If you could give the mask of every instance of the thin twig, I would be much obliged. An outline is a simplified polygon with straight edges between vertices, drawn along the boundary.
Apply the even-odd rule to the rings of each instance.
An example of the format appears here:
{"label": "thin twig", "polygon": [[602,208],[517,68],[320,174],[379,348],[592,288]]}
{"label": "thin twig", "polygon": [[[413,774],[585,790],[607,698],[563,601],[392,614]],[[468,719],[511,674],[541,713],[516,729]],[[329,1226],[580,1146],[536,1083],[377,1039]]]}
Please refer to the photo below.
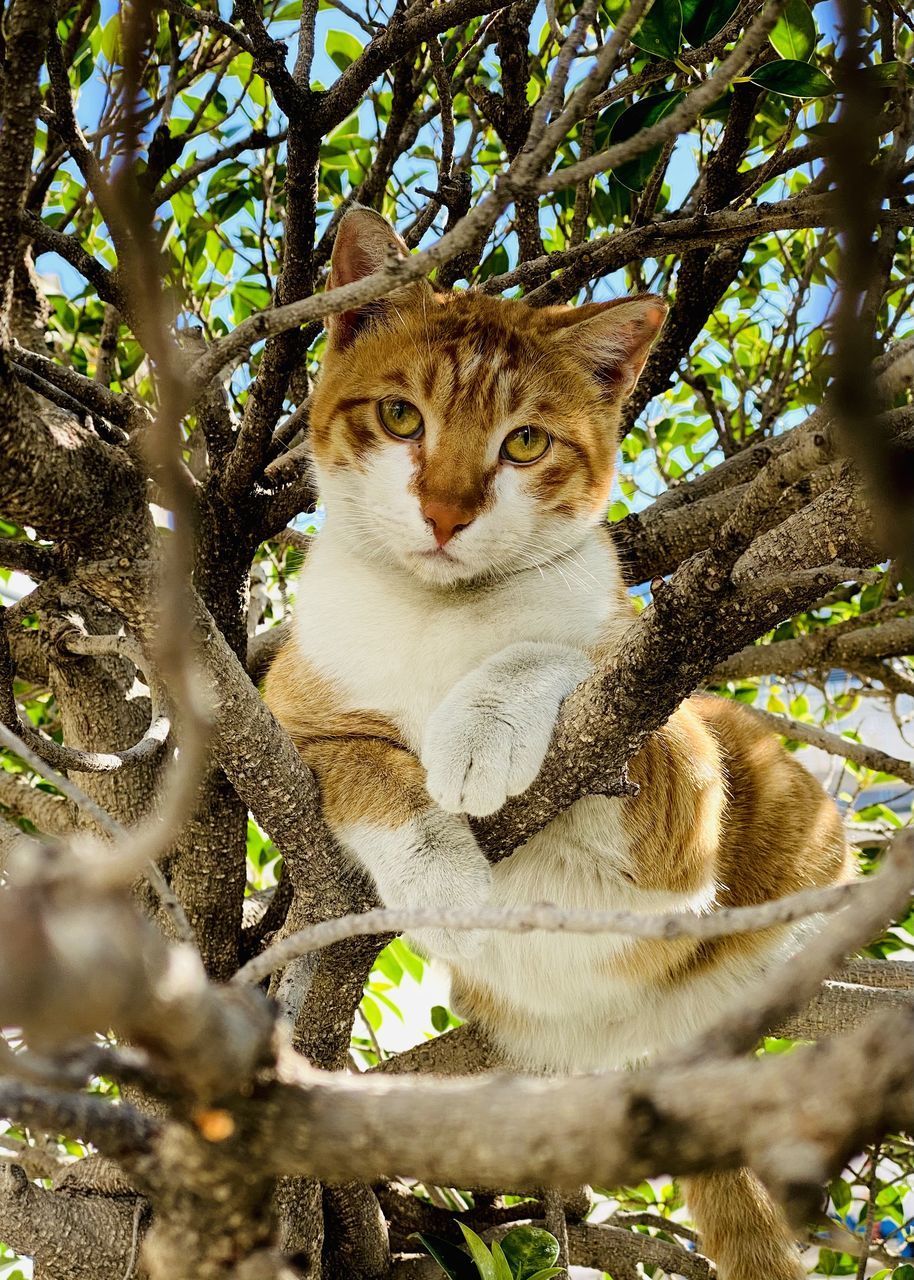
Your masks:
{"label": "thin twig", "polygon": [[590,935],[608,932],[630,937],[668,939],[685,937],[706,939],[756,932],[775,925],[793,922],[820,913],[840,910],[859,889],[857,884],[843,884],[822,888],[809,889],[757,906],[724,908],[704,916],[688,912],[657,914],[618,911],[598,912],[565,909],[545,904],[522,908],[481,906],[474,909],[382,908],[315,924],[274,944],[240,970],[234,980],[241,983],[255,983],[299,957],[349,938],[432,927],[462,931],[493,929],[517,934],[538,930]]}

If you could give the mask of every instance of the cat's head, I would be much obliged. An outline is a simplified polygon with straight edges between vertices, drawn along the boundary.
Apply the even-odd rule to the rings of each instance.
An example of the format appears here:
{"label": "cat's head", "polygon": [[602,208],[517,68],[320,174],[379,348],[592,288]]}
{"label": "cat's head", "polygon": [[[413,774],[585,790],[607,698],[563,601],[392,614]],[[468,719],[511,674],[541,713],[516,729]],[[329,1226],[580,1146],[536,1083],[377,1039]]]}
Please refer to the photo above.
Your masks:
{"label": "cat's head", "polygon": [[[379,302],[329,318],[327,352],[310,411],[312,448],[319,485],[331,524],[361,553],[402,567],[425,582],[442,586],[504,576],[545,563],[579,545],[590,526],[604,517],[614,475],[620,405],[632,390],[666,314],[666,305],[653,294],[577,307],[535,307],[474,292],[438,295],[424,279]],[[386,221],[373,211],[357,207],[340,220],[332,261],[331,286],[346,284],[366,276],[407,248]]]}

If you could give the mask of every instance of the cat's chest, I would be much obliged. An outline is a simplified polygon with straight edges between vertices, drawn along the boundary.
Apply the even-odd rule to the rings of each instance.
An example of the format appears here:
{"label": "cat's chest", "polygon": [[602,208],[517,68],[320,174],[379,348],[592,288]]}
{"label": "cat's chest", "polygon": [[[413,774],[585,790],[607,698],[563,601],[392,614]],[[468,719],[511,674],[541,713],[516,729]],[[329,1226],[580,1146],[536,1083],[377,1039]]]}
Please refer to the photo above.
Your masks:
{"label": "cat's chest", "polygon": [[506,646],[519,641],[536,640],[588,647],[600,641],[610,607],[610,586],[576,594],[556,575],[536,576],[527,583],[515,583],[511,589],[461,593],[433,593],[340,555],[332,548],[316,548],[300,579],[296,624],[299,646],[308,663],[333,684],[350,707],[379,712],[394,721],[415,749],[429,714],[458,679]]}

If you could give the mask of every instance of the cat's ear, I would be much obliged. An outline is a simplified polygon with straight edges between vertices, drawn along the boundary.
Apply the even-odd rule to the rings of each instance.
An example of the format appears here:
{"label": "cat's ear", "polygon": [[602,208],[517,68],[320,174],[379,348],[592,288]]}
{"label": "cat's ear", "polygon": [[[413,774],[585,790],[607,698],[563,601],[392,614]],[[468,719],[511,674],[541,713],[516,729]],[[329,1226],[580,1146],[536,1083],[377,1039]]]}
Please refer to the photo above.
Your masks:
{"label": "cat's ear", "polygon": [[[357,205],[344,215],[338,226],[332,254],[328,288],[334,288],[360,280],[385,266],[392,257],[406,258],[409,252],[407,245],[388,222],[374,210]],[[363,329],[373,323],[383,323],[396,315],[396,308],[420,301],[423,293],[430,297],[432,290],[427,280],[423,279],[399,290],[390,298],[378,299],[359,308],[328,317],[326,322],[331,346],[341,349],[349,346]]]}
{"label": "cat's ear", "polygon": [[667,314],[667,304],[657,295],[643,294],[630,298],[617,299],[604,303],[590,303],[576,308],[554,307],[548,312],[556,327],[556,339],[593,373],[609,398],[620,399],[631,394]]}

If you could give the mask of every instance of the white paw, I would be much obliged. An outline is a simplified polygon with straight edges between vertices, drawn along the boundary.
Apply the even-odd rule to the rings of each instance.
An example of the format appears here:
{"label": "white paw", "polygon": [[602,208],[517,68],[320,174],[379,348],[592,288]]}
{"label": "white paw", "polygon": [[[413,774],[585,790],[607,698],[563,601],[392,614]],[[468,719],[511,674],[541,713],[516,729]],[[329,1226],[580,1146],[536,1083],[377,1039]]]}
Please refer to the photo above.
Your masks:
{"label": "white paw", "polygon": [[458,681],[430,716],[423,737],[421,760],[427,775],[426,785],[431,798],[445,811],[483,817],[499,810],[509,797],[523,793],[538,775],[553,733],[561,703],[571,690],[591,673],[592,665],[585,653],[566,646],[527,642],[510,646]]}
{"label": "white paw", "polygon": [[[472,911],[488,902],[492,879],[490,866],[464,820],[431,808],[425,814],[394,830],[370,826],[355,827],[340,833],[341,840],[372,875],[383,903],[390,907],[439,909],[443,911]],[[429,927],[409,931],[410,938],[426,954],[446,960],[466,959],[478,953],[484,936],[476,931]]]}

